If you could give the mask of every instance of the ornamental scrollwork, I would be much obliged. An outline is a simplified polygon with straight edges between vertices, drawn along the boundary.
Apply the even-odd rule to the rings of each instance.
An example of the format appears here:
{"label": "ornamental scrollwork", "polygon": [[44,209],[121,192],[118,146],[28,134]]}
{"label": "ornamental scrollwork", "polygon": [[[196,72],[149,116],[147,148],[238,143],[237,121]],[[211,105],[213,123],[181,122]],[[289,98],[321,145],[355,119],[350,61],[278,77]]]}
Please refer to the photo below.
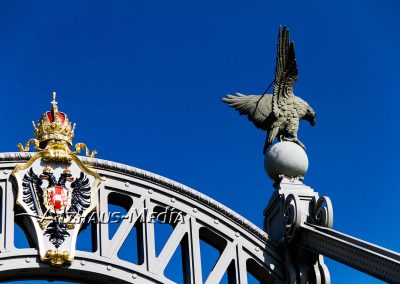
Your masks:
{"label": "ornamental scrollwork", "polygon": [[315,197],[313,199],[311,211],[310,221],[315,224],[321,226],[329,228],[333,228],[333,208],[332,203],[329,197],[323,196],[318,199],[317,201]]}
{"label": "ornamental scrollwork", "polygon": [[290,242],[294,236],[295,233],[300,226],[301,224],[301,218],[302,216],[301,211],[300,202],[298,197],[292,194],[291,194],[285,199],[284,212],[284,237],[285,241]]}

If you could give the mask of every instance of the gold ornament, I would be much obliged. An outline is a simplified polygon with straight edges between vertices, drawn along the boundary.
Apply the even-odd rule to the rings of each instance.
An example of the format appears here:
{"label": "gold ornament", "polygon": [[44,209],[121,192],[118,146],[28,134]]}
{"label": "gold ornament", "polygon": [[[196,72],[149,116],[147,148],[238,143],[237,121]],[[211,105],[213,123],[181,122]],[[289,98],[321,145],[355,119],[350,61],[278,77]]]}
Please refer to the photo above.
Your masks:
{"label": "gold ornament", "polygon": [[71,152],[72,142],[76,124],[72,125],[65,113],[59,112],[56,99],[56,92],[53,92],[52,109],[44,113],[36,126],[34,122],[33,123],[35,139],[30,139],[24,146],[20,143],[17,145],[21,152],[26,152],[30,151],[30,145],[34,144],[34,149],[38,150],[42,153],[42,157],[45,162],[57,162],[55,163],[65,162],[69,163],[72,159],[72,155],[79,154],[81,150],[85,150],[86,157],[94,157],[97,151],[93,151],[90,153],[88,147],[83,143],[77,143],[75,146],[75,151]]}
{"label": "gold ornament", "polygon": [[65,263],[71,263],[71,261],[69,258],[69,254],[67,251],[61,252],[60,252],[57,250],[48,250],[42,260],[46,262],[51,262],[49,263],[53,266],[61,266]]}

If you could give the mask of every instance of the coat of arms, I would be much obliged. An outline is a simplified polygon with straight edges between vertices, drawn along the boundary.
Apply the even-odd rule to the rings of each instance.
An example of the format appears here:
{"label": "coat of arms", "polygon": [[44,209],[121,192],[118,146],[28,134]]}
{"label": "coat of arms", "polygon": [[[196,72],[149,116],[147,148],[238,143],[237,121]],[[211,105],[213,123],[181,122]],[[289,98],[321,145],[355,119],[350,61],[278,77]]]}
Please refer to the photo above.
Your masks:
{"label": "coat of arms", "polygon": [[20,144],[18,145],[21,151],[29,151],[30,144],[34,144],[39,152],[35,155],[25,164],[18,165],[13,172],[18,190],[17,203],[25,212],[24,214],[35,231],[40,257],[43,261],[48,261],[53,265],[59,266],[65,263],[69,263],[73,260],[77,236],[85,218],[96,206],[96,193],[101,180],[96,172],[86,167],[76,155],[82,149],[86,150],[86,155],[94,157],[95,151],[90,155],[86,145],[82,143],[75,144],[75,152],[71,150],[75,127],[70,123],[66,114],[58,111],[54,92],[51,111],[44,113],[37,126],[34,124],[36,139],[31,139],[24,147]]}

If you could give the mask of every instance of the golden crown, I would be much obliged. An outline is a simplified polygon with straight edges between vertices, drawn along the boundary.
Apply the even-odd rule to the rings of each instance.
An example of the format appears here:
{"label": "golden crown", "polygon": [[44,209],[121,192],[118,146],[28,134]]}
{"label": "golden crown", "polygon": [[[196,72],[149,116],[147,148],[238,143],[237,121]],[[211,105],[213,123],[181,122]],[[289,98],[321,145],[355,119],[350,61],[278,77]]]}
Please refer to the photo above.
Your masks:
{"label": "golden crown", "polygon": [[65,113],[59,112],[56,99],[56,93],[53,91],[52,110],[44,113],[36,126],[34,122],[33,123],[35,139],[30,139],[24,146],[20,143],[17,145],[21,152],[26,152],[30,151],[30,145],[33,144],[35,149],[40,151],[40,153],[45,161],[50,162],[50,161],[57,162],[70,162],[75,154],[79,154],[81,150],[85,150],[86,156],[93,157],[97,153],[95,150],[90,153],[88,147],[83,143],[77,143],[75,146],[75,151],[71,151],[72,145],[72,140],[74,136],[75,124],[72,127],[72,124]]}
{"label": "golden crown", "polygon": [[72,124],[65,113],[59,112],[56,99],[56,92],[53,92],[52,109],[44,113],[39,121],[37,127],[34,122],[32,122],[34,129],[34,134],[41,144],[42,143],[51,140],[59,141],[63,141],[67,142],[71,147],[72,143],[72,140],[74,136],[75,124],[72,127]]}

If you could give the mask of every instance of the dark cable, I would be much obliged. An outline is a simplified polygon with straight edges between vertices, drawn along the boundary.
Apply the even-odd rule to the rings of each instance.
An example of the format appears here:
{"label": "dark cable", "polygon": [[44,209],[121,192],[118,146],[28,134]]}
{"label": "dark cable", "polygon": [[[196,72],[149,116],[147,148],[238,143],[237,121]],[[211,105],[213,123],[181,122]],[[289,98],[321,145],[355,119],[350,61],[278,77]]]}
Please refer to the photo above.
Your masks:
{"label": "dark cable", "polygon": [[265,95],[266,95],[269,90],[275,81],[275,79],[273,79],[270,84],[269,84],[267,88],[263,93],[258,101],[257,100],[256,106],[254,110],[253,115],[254,116],[259,104],[259,103],[263,97]]}

